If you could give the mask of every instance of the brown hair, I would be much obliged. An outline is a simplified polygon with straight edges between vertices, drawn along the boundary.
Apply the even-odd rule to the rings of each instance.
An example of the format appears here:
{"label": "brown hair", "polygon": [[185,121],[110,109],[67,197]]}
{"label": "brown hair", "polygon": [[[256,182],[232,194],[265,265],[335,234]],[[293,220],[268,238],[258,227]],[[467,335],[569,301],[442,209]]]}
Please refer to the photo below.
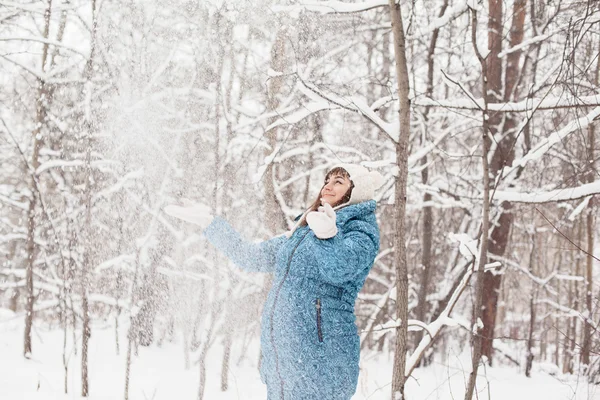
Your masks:
{"label": "brown hair", "polygon": [[[349,188],[342,198],[335,204],[331,207],[335,207],[350,201],[351,196],[354,184],[350,178],[350,174],[342,167],[335,167],[326,174],[324,181],[325,182],[332,176],[339,175],[350,180],[351,184]],[[305,214],[312,211],[317,211],[321,204],[321,192],[326,183],[324,183],[317,195],[316,199],[309,208]],[[306,220],[304,217],[299,226],[306,226],[307,224]]]}

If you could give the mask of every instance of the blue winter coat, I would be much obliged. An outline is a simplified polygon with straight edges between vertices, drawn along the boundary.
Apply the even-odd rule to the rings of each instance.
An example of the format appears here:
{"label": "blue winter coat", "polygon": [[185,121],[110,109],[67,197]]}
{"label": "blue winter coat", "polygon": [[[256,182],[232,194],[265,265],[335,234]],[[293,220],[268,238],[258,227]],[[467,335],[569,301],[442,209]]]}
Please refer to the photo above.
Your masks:
{"label": "blue winter coat", "polygon": [[349,400],[356,391],[360,348],[354,312],[354,303],[379,250],[379,231],[374,212],[377,203],[372,200],[340,208],[337,212],[338,233],[332,238],[323,240],[316,237],[308,226],[299,227],[290,238],[280,236],[257,244],[246,241],[224,220],[217,217],[204,232],[210,242],[242,268],[249,271],[274,272],[274,279],[262,315],[261,345],[262,349],[261,377],[267,386],[269,400]]}

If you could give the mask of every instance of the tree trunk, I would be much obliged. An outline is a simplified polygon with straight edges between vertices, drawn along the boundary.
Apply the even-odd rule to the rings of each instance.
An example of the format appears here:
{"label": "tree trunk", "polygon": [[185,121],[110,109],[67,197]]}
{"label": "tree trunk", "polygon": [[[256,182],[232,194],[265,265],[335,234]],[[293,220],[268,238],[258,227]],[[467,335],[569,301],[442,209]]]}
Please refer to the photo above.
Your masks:
{"label": "tree trunk", "polygon": [[[476,385],[477,373],[482,353],[482,330],[481,321],[484,287],[484,269],[487,262],[489,226],[490,188],[490,170],[488,161],[488,157],[491,143],[489,126],[488,103],[487,99],[484,95],[484,109],[482,119],[482,164],[483,186],[482,218],[480,242],[480,250],[476,275],[476,282],[475,299],[472,312],[471,342],[472,352],[472,367],[465,395],[465,400],[471,400]],[[477,11],[472,10],[472,27],[472,41],[476,55],[480,62],[482,70],[481,76],[483,93],[488,93],[488,70],[486,62],[480,53],[477,47]]]}
{"label": "tree trunk", "polygon": [[[530,377],[533,361],[534,356],[532,350],[534,344],[533,337],[535,325],[536,311],[535,302],[537,289],[534,286],[531,291],[530,298],[530,317],[528,334],[527,347],[527,353],[525,373],[526,377]],[[535,237],[535,233],[532,236],[532,247],[530,255],[529,264],[529,272],[535,276],[535,266],[534,264],[536,248]]]}
{"label": "tree trunk", "polygon": [[[277,200],[275,193],[275,187],[274,182],[275,174],[273,162],[269,162],[265,170],[263,178],[265,201],[264,215],[269,237],[277,233],[278,231],[287,227],[285,217]],[[277,34],[275,41],[271,49],[271,67],[274,71],[281,72],[285,71],[286,63],[285,36],[284,31],[280,29]],[[267,107],[269,111],[274,111],[279,107],[280,99],[285,78],[282,76],[270,77],[268,89]],[[278,142],[278,129],[274,128],[265,133],[268,145],[264,152],[265,157],[270,156],[276,149]],[[276,118],[274,118],[269,122],[273,122]]]}
{"label": "tree trunk", "polygon": [[[16,313],[18,311],[18,307],[20,294],[20,290],[16,283],[20,280],[14,275],[9,279],[15,284],[15,288],[8,289],[7,293],[9,300],[8,306],[10,310]],[[6,259],[7,264],[10,269],[15,269],[16,266],[14,260],[17,253],[17,241],[12,241],[8,243],[8,253]],[[18,219],[11,214],[9,217],[11,223],[15,226],[19,225]],[[18,216],[19,220],[21,218],[21,214],[19,212]],[[14,214],[16,216],[18,215]]]}
{"label": "tree trunk", "polygon": [[[553,318],[553,324],[555,336],[554,357],[554,363],[558,368],[560,364],[560,343],[561,337],[563,337],[564,333],[561,329],[561,323],[562,317],[556,314]],[[560,280],[557,284],[557,301],[561,301],[562,297],[561,288],[562,287]]]}
{"label": "tree trunk", "polygon": [[[567,335],[564,342],[563,351],[563,366],[562,371],[564,374],[568,373],[572,373],[572,346],[576,337],[576,324],[577,317],[570,317],[566,320],[567,328]],[[577,290],[577,282],[572,282],[568,282],[568,306],[576,310],[578,309]],[[578,276],[578,267],[572,256],[574,255],[570,252],[571,257],[569,257],[571,262],[570,265],[576,264],[576,268],[574,272],[574,276]]]}
{"label": "tree trunk", "polygon": [[88,363],[88,356],[89,342],[91,335],[88,294],[90,281],[88,272],[93,261],[92,250],[94,246],[92,222],[92,194],[94,179],[92,175],[91,158],[91,152],[93,144],[93,132],[95,128],[93,118],[91,101],[93,94],[93,85],[92,80],[93,74],[96,39],[97,20],[96,9],[96,0],[91,0],[91,6],[92,26],[90,55],[86,64],[85,75],[85,107],[83,128],[87,137],[85,153],[85,186],[84,199],[86,211],[86,221],[84,229],[84,252],[81,281],[82,315],[83,319],[82,326],[81,382],[81,396],[86,398],[89,394]]}
{"label": "tree trunk", "polygon": [[[428,192],[423,195],[423,216],[422,227],[421,280],[419,288],[417,305],[416,310],[416,319],[425,322],[428,310],[427,295],[429,288],[429,283],[434,267],[432,260],[433,230],[433,211],[431,205],[432,195]],[[434,73],[434,56],[439,34],[439,28],[434,30],[429,46],[427,57],[428,63],[428,72],[426,98],[432,98]],[[424,167],[421,173],[422,185],[428,185],[429,171],[427,165],[428,161],[428,157],[424,156],[421,163]],[[424,334],[424,330],[420,330],[416,333],[414,347],[416,348],[422,339]],[[442,17],[448,6],[448,0],[445,0],[437,17]],[[430,107],[426,107],[423,114],[424,121],[428,121],[428,116]],[[422,137],[422,144],[425,144],[425,137]],[[422,358],[424,364],[427,358]],[[423,125],[427,126],[427,122]]]}
{"label": "tree trunk", "polygon": [[[263,209],[267,234],[268,236],[272,236],[281,229],[285,229],[287,225],[284,215],[278,203],[275,192],[274,179],[274,167],[273,162],[269,162],[265,170],[263,177],[263,184],[265,200]],[[284,32],[281,28],[277,34],[275,41],[271,49],[271,68],[275,71],[283,71],[285,67],[285,36]],[[267,98],[267,108],[270,112],[276,110],[280,103],[279,97],[283,84],[284,77],[280,76],[276,76],[269,79]],[[265,133],[269,147],[265,149],[263,154],[266,158],[274,151],[277,145],[277,136],[278,129],[274,128]],[[263,287],[262,298],[263,302],[266,300],[268,292],[272,284],[272,275],[268,274],[265,278]],[[260,370],[262,359],[262,352],[259,354],[258,367]],[[274,122],[276,118],[272,118],[269,123]]]}
{"label": "tree trunk", "polygon": [[[36,101],[36,122],[34,131],[32,132],[33,144],[33,149],[31,157],[31,174],[29,186],[32,190],[27,215],[27,228],[26,251],[27,256],[26,275],[26,293],[27,297],[24,336],[24,348],[23,352],[24,356],[28,358],[31,354],[32,350],[32,340],[31,335],[34,313],[34,303],[35,301],[33,279],[33,271],[36,257],[35,250],[36,250],[35,241],[37,198],[39,194],[35,189],[37,185],[35,173],[39,165],[39,153],[42,141],[42,137],[47,115],[47,100],[48,102],[46,83],[42,80],[38,80],[38,89]],[[49,0],[44,15],[44,27],[43,38],[48,40],[49,36],[51,14],[52,0]],[[45,72],[48,55],[49,46],[46,42],[43,47],[40,71]]]}
{"label": "tree trunk", "polygon": [[[519,73],[521,52],[516,51],[507,55],[507,63],[504,78],[504,89],[502,78],[502,59],[497,56],[502,50],[503,26],[503,0],[489,0],[488,41],[490,52],[486,57],[488,90],[483,94],[487,102],[509,101],[516,98]],[[489,114],[489,122],[490,134],[498,138],[502,137],[492,157],[490,169],[495,178],[504,166],[512,164],[514,157],[514,144],[517,121],[514,115],[497,112]],[[483,326],[482,337],[482,352],[492,364],[493,348],[493,340],[496,321],[499,292],[503,275],[490,272],[485,273],[483,286],[486,294],[482,317]],[[503,210],[497,224],[491,232],[489,247],[489,253],[502,257],[508,244],[510,230],[513,222],[510,202],[503,202],[501,206]],[[515,47],[523,41],[526,10],[526,0],[515,0],[513,7],[513,13],[510,34],[510,48]]]}
{"label": "tree trunk", "polygon": [[[587,254],[586,258],[585,303],[585,314],[589,319],[593,319],[593,288],[594,234],[595,227],[594,222],[595,217],[594,210],[595,197],[594,196],[588,201],[586,220]],[[588,166],[587,171],[586,182],[590,183],[594,182],[596,173],[595,166],[595,124],[590,124],[588,128],[588,135],[587,162]],[[592,343],[591,336],[591,325],[587,320],[584,324],[584,337],[582,346],[581,361],[583,365],[590,365],[590,351]],[[595,84],[597,87],[600,82],[600,59],[598,59],[595,77]]]}
{"label": "tree trunk", "polygon": [[408,169],[408,143],[410,132],[410,121],[409,82],[406,56],[405,39],[401,10],[400,5],[393,0],[389,0],[389,4],[394,40],[394,53],[396,68],[397,89],[399,100],[399,139],[396,145],[396,163],[398,167],[398,172],[395,182],[395,228],[394,243],[396,272],[397,308],[397,319],[400,323],[396,330],[396,342],[392,382],[392,400],[405,399],[405,381],[406,357],[408,338],[407,322],[408,318],[408,274],[405,239],[405,217]]}
{"label": "tree trunk", "polygon": [[[579,346],[577,342],[578,335],[578,318],[573,316],[572,324],[572,328],[573,332],[570,341],[570,353],[571,359],[570,370],[573,374],[573,369],[575,350],[576,346]],[[579,282],[573,282],[574,286],[574,298],[573,309],[579,312],[581,308],[580,297]],[[575,260],[575,276],[581,276],[582,272],[582,258],[579,253],[574,254]],[[577,224],[577,243],[581,243],[583,235],[583,224]],[[585,291],[585,281],[583,284]],[[581,333],[581,327],[579,330]]]}
{"label": "tree trunk", "polygon": [[130,321],[127,338],[128,339],[127,344],[126,367],[125,372],[124,400],[129,400],[129,390],[130,376],[132,361],[132,352],[135,336],[135,317],[133,314],[133,308],[137,301],[136,294],[138,290],[138,278],[140,271],[140,254],[141,250],[139,247],[136,254],[134,274],[131,291],[131,308],[129,311],[130,317]]}
{"label": "tree trunk", "polygon": [[225,335],[224,342],[224,351],[222,364],[221,379],[221,391],[228,391],[228,376],[231,353],[233,334],[230,329],[223,334]]}

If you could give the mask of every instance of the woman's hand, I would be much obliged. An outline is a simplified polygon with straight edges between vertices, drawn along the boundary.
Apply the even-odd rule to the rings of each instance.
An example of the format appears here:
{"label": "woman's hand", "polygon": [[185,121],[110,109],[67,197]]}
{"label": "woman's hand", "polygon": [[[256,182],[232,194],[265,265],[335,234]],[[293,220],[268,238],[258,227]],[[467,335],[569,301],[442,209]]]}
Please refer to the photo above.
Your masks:
{"label": "woman's hand", "polygon": [[182,205],[167,205],[164,209],[165,213],[173,217],[198,225],[203,231],[212,222],[213,218],[210,207],[206,206],[205,204],[192,202],[186,199],[182,199]]}
{"label": "woman's hand", "polygon": [[321,239],[328,239],[335,236],[338,232],[336,224],[336,214],[331,205],[325,202],[322,202],[323,206],[319,207],[318,211],[314,211],[307,214],[306,219],[307,223],[315,234],[315,236]]}

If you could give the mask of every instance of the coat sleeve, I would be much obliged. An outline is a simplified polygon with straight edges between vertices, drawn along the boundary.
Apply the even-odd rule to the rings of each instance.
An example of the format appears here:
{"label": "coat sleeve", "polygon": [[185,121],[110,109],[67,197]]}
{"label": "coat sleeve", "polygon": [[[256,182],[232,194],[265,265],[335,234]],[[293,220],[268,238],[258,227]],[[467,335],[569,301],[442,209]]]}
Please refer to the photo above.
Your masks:
{"label": "coat sleeve", "polygon": [[347,222],[334,237],[327,239],[320,239],[311,234],[308,238],[310,248],[316,259],[320,274],[325,281],[335,285],[354,280],[364,269],[371,267],[379,249],[379,233],[377,227],[365,221],[356,220]]}
{"label": "coat sleeve", "polygon": [[278,251],[281,246],[287,239],[284,235],[280,236],[258,243],[253,243],[246,240],[225,220],[219,217],[215,217],[211,224],[203,231],[204,236],[220,251],[235,263],[239,267],[245,270],[255,272],[272,272],[275,270],[276,257]]}

